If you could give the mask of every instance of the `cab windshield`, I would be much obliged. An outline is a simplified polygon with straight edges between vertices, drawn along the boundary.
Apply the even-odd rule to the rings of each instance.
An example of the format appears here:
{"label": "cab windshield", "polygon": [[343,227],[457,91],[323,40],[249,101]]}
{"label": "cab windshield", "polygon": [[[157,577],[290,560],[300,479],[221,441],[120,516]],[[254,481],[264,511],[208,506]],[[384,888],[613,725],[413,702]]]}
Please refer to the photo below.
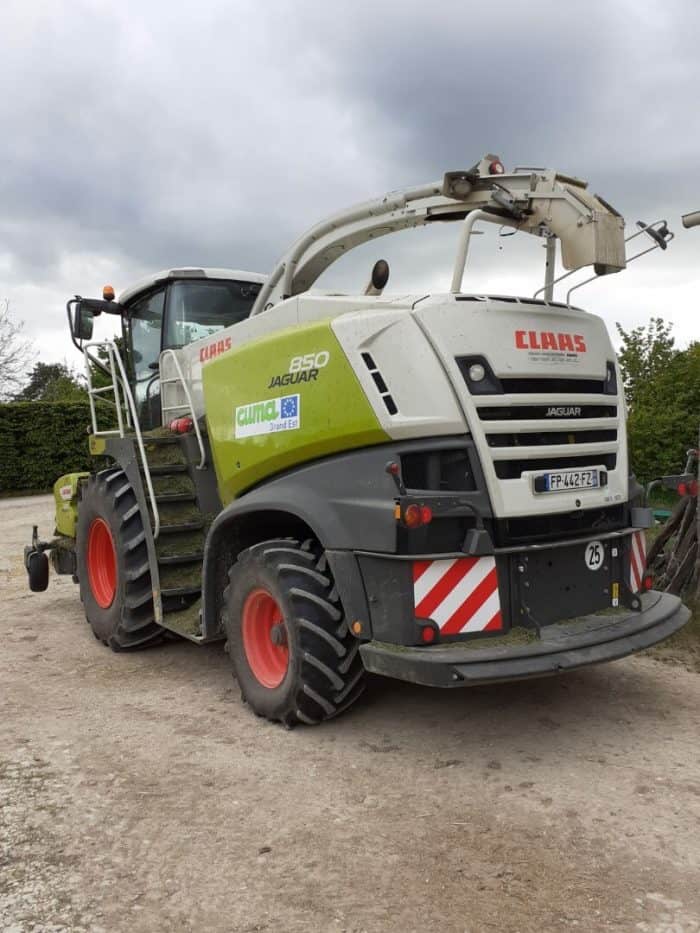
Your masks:
{"label": "cab windshield", "polygon": [[211,335],[222,329],[247,318],[261,286],[257,283],[222,280],[198,280],[194,281],[177,281],[170,286],[166,317],[166,330],[162,348],[182,347],[192,342]]}

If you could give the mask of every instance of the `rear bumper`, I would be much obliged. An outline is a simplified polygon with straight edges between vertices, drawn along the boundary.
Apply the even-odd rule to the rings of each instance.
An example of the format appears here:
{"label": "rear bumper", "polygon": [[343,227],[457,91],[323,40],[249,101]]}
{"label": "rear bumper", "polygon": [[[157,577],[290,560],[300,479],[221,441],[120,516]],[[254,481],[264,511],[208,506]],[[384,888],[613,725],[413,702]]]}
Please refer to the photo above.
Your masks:
{"label": "rear bumper", "polygon": [[689,611],[675,595],[652,591],[641,597],[642,610],[637,612],[624,610],[615,615],[597,614],[542,627],[541,637],[526,645],[508,646],[507,639],[491,638],[427,647],[408,647],[371,641],[361,646],[360,651],[366,669],[371,672],[428,686],[454,687],[547,676],[592,664],[615,660],[645,649],[669,637],[685,625],[690,617]]}

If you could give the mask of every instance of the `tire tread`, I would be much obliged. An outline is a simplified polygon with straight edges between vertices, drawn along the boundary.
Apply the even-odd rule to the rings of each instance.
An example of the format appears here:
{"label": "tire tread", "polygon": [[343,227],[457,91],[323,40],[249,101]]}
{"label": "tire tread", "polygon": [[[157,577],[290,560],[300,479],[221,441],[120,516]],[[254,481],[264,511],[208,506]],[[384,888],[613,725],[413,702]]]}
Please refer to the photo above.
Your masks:
{"label": "tire tread", "polygon": [[301,542],[293,539],[279,539],[258,544],[242,552],[229,572],[229,582],[224,594],[226,608],[225,619],[230,653],[235,666],[235,627],[238,620],[234,619],[232,605],[236,605],[236,579],[242,568],[254,573],[254,563],[258,562],[272,572],[292,609],[292,618],[286,617],[287,624],[294,626],[299,648],[298,669],[285,706],[272,714],[255,708],[255,698],[238,677],[244,699],[257,714],[282,723],[289,728],[297,724],[314,725],[336,716],[351,706],[363,692],[365,684],[365,672],[359,651],[359,643],[348,627],[326,555],[318,543],[312,539]]}

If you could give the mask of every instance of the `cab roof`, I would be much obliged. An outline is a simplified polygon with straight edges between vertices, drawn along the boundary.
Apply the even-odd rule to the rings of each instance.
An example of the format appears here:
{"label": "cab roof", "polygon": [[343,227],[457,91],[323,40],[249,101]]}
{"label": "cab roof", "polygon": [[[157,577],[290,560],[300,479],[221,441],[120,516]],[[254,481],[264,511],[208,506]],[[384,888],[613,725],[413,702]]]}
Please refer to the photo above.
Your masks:
{"label": "cab roof", "polygon": [[174,269],[160,271],[141,280],[133,286],[123,291],[118,298],[119,304],[124,304],[132,300],[141,293],[148,291],[158,284],[176,280],[199,279],[231,280],[263,284],[266,280],[267,276],[257,273],[230,269],[212,268],[182,267]]}

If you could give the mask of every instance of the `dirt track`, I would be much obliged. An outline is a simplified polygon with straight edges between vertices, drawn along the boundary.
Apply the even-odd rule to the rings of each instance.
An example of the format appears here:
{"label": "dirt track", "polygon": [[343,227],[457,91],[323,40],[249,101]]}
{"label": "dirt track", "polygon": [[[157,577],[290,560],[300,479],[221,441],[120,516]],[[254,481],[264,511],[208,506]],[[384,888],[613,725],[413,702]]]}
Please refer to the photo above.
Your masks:
{"label": "dirt track", "polygon": [[29,595],[20,558],[33,521],[51,533],[51,500],[46,498],[0,501],[0,638],[0,928],[4,931],[366,931],[507,931],[592,930],[689,931],[700,930],[700,675],[641,657],[543,682],[445,692],[377,681],[355,711],[323,727],[289,732],[257,719],[241,704],[222,649],[175,642],[141,654],[113,654],[95,641],[82,616],[77,590],[68,578],[53,578],[47,594]]}

